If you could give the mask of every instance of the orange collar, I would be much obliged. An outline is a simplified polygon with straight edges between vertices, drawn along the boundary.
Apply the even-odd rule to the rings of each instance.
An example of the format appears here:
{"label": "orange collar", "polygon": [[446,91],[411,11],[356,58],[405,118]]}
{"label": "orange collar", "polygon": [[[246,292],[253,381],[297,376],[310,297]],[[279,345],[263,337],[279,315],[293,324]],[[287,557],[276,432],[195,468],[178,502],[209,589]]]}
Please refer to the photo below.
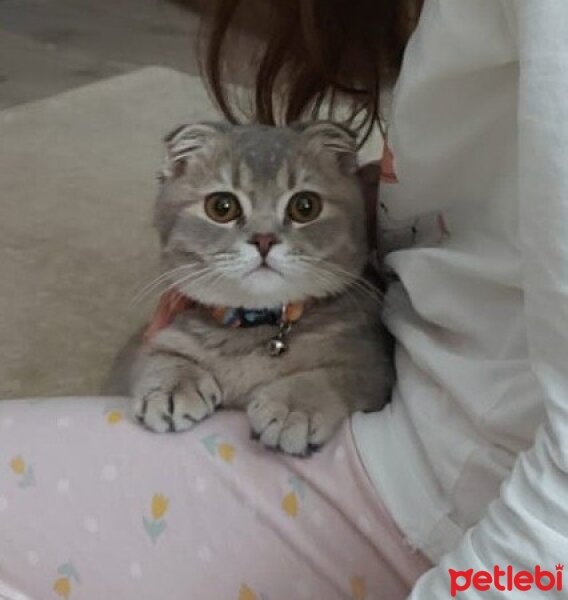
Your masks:
{"label": "orange collar", "polygon": [[144,343],[148,342],[160,331],[172,323],[176,316],[192,308],[203,308],[218,323],[232,328],[241,327],[249,327],[262,324],[269,324],[281,327],[291,325],[299,320],[303,314],[306,303],[290,303],[277,308],[267,309],[250,309],[209,306],[203,305],[191,298],[172,288],[162,295],[152,318],[144,334]]}

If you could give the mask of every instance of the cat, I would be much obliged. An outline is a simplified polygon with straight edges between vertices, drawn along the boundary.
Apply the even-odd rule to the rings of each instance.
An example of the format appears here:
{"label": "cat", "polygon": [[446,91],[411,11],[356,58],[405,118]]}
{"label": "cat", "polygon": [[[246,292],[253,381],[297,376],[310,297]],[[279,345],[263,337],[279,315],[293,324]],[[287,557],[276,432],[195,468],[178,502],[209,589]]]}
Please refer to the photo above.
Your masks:
{"label": "cat", "polygon": [[378,410],[387,402],[392,377],[384,332],[381,325],[379,294],[362,276],[368,257],[363,192],[358,172],[355,136],[344,127],[324,120],[290,127],[201,123],[179,127],[165,138],[166,156],[154,216],[160,238],[165,281],[170,284],[150,327],[122,352],[114,367],[108,392],[132,395],[135,417],[146,427],[157,432],[188,430],[223,406],[246,410],[254,437],[267,447],[303,457],[324,444],[351,412]]}

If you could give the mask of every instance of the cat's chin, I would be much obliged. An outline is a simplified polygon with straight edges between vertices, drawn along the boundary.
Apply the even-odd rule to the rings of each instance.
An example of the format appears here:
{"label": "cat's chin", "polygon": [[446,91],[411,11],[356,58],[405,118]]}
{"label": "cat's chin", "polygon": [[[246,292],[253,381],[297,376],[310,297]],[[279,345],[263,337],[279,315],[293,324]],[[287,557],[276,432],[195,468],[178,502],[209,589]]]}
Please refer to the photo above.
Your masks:
{"label": "cat's chin", "polygon": [[274,306],[289,302],[290,286],[284,277],[278,272],[270,268],[258,268],[244,277],[241,283],[240,288],[241,301],[239,304],[246,308],[260,308]]}
{"label": "cat's chin", "polygon": [[341,294],[344,290],[344,286],[339,285],[333,288],[328,285],[322,286],[309,277],[298,279],[287,277],[272,268],[260,268],[250,272],[237,279],[225,279],[217,282],[212,286],[193,286],[189,285],[178,288],[179,292],[202,304],[211,306],[240,307],[248,309],[256,309],[271,308],[291,303],[304,302],[310,299],[324,299]]}
{"label": "cat's chin", "polygon": [[270,308],[293,302],[301,302],[307,300],[310,296],[292,283],[276,271],[269,269],[260,269],[246,275],[239,280],[219,282],[213,287],[183,288],[179,289],[180,292],[205,305],[239,307],[254,309]]}
{"label": "cat's chin", "polygon": [[284,278],[281,273],[270,267],[261,266],[255,269],[244,276],[244,280],[247,282],[247,286],[250,285],[256,288],[263,289],[272,289],[276,286],[280,286],[284,283]]}

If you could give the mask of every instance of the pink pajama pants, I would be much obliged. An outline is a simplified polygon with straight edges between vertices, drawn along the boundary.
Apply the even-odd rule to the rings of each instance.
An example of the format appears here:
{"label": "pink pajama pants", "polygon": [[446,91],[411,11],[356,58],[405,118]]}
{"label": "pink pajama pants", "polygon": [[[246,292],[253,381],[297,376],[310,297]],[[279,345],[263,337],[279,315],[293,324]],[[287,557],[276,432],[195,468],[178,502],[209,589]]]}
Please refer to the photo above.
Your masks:
{"label": "pink pajama pants", "polygon": [[430,566],[425,557],[408,547],[370,484],[356,453],[348,421],[326,447],[308,459],[292,458],[266,450],[250,438],[245,415],[222,411],[186,434],[151,434],[129,420],[124,400],[109,398],[69,398],[65,399],[4,401],[0,403],[0,596],[12,600],[305,600],[397,600],[405,598],[414,582]]}

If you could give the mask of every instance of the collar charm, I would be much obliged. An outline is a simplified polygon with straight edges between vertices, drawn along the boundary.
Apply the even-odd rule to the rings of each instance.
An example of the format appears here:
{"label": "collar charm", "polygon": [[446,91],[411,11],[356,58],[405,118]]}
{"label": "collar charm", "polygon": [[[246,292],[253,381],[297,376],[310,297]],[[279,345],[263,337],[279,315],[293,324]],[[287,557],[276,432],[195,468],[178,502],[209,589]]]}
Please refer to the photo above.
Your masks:
{"label": "collar charm", "polygon": [[271,357],[278,357],[285,353],[288,349],[288,344],[286,339],[293,326],[301,317],[304,311],[304,304],[298,303],[293,304],[287,304],[282,306],[278,325],[279,329],[278,333],[274,337],[270,339],[267,345],[267,351]]}
{"label": "collar charm", "polygon": [[162,329],[166,327],[174,320],[176,316],[190,309],[200,307],[206,310],[213,319],[221,325],[231,328],[241,327],[246,328],[261,325],[278,326],[278,333],[266,343],[266,350],[271,357],[278,357],[285,353],[288,349],[287,337],[293,326],[301,317],[304,311],[305,305],[301,303],[286,304],[279,307],[260,309],[252,309],[225,307],[216,307],[204,306],[175,290],[171,290],[163,294],[152,319],[144,334],[144,342],[146,343]]}

